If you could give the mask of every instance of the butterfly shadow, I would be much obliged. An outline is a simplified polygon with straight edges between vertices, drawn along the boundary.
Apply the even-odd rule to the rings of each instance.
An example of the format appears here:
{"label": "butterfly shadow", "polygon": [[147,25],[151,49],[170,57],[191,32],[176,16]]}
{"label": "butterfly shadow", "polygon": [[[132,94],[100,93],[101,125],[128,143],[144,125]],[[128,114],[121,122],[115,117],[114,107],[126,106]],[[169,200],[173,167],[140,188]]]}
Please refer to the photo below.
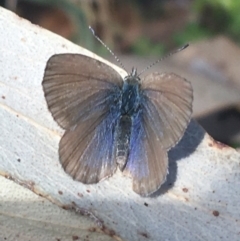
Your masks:
{"label": "butterfly shadow", "polygon": [[180,160],[189,156],[196,150],[198,146],[201,142],[205,134],[204,130],[196,121],[192,119],[189,124],[182,138],[176,146],[171,149],[168,153],[169,163],[169,172],[166,179],[165,183],[161,186],[159,190],[158,190],[149,197],[156,197],[161,195],[167,192],[174,184],[177,178],[177,161],[181,161]]}

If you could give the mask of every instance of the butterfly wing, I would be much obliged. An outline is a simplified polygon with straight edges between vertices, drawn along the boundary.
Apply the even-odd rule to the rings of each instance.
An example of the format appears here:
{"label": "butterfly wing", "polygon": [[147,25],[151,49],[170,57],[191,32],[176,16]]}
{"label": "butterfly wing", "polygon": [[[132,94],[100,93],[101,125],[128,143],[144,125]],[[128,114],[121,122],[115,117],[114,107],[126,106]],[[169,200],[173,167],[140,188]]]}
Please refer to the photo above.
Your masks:
{"label": "butterfly wing", "polygon": [[151,128],[155,131],[157,136],[160,141],[163,148],[167,150],[174,146],[178,142],[182,136],[190,120],[192,111],[193,91],[190,82],[174,74],[169,74],[165,73],[161,74],[157,73],[152,73],[145,77],[142,83],[142,92],[143,98],[142,105],[143,115],[145,116],[147,125],[151,126]]}
{"label": "butterfly wing", "polygon": [[111,67],[95,59],[79,54],[57,54],[59,55],[54,55],[48,60],[42,84],[47,102],[48,107],[57,123],[64,129],[68,129],[84,119],[89,118],[97,111],[101,114],[101,112],[107,112],[109,108],[109,105],[117,100],[123,82],[121,76]]}
{"label": "butterfly wing", "polygon": [[84,183],[95,183],[102,179],[111,175],[115,172],[117,165],[113,155],[114,151],[114,135],[115,127],[119,114],[119,99],[121,94],[122,78],[114,69],[99,61],[82,55],[74,54],[61,54],[52,56],[49,60],[46,67],[43,82],[43,87],[48,106],[55,120],[62,128],[67,129],[60,142],[59,147],[59,151],[60,161],[65,171],[75,179]]}
{"label": "butterfly wing", "polygon": [[162,74],[154,73],[147,76],[143,81],[141,86],[142,90],[141,97],[141,112],[134,118],[130,143],[130,152],[127,164],[125,170],[130,173],[133,179],[133,190],[137,193],[143,196],[147,196],[157,191],[165,180],[168,170],[168,163],[167,150],[176,144],[177,142],[182,136],[190,120],[192,109],[192,101],[193,97],[191,84],[184,79],[174,74]]}
{"label": "butterfly wing", "polygon": [[164,150],[158,137],[154,131],[150,126],[147,119],[140,113],[138,117],[134,118],[130,142],[130,151],[125,171],[130,174],[133,180],[133,190],[137,193],[142,196],[147,196],[153,193],[158,190],[166,178],[168,166],[168,162],[167,155],[166,151]]}
{"label": "butterfly wing", "polygon": [[115,128],[118,116],[118,112],[113,112],[108,114],[96,115],[92,116],[92,118],[78,124],[75,129],[66,131],[59,144],[59,152],[60,160],[65,171],[75,179],[83,183],[96,183],[102,179],[112,175],[116,171],[117,165],[114,155],[114,136]]}

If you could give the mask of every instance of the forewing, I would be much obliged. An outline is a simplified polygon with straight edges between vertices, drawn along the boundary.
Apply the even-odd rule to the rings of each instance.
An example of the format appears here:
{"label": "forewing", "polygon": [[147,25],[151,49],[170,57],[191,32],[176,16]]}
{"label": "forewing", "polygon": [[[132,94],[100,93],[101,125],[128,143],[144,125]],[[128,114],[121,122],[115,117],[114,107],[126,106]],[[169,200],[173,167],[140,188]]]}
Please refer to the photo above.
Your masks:
{"label": "forewing", "polygon": [[53,55],[48,61],[46,67],[42,84],[49,109],[57,122],[62,128],[67,129],[75,125],[80,121],[83,121],[87,118],[91,118],[95,111],[104,112],[108,111],[109,105],[119,98],[120,89],[123,82],[121,76],[111,67],[95,59],[79,54],[59,54],[57,55]]}
{"label": "forewing", "polygon": [[143,114],[146,120],[151,127],[156,132],[157,136],[161,143],[164,149],[168,150],[178,142],[182,136],[189,122],[191,117],[192,109],[193,93],[191,85],[187,80],[176,75],[171,73],[172,74],[165,73],[161,74],[157,73],[152,73],[145,77],[142,83],[142,106]]}
{"label": "forewing", "polygon": [[112,175],[115,171],[117,166],[114,156],[114,133],[118,115],[117,110],[106,113],[101,114],[103,115],[94,114],[91,119],[89,119],[80,123],[73,129],[67,130],[60,141],[59,150],[60,161],[65,171],[76,180],[87,184],[96,183],[102,179]]}
{"label": "forewing", "polygon": [[133,190],[137,193],[142,196],[147,196],[153,193],[158,190],[166,178],[168,167],[168,160],[166,151],[162,148],[161,143],[157,136],[153,130],[149,125],[147,118],[146,120],[141,114],[135,118],[133,124],[132,128],[132,132],[130,142],[130,151],[127,164],[125,169],[127,173],[131,174],[133,181]]}

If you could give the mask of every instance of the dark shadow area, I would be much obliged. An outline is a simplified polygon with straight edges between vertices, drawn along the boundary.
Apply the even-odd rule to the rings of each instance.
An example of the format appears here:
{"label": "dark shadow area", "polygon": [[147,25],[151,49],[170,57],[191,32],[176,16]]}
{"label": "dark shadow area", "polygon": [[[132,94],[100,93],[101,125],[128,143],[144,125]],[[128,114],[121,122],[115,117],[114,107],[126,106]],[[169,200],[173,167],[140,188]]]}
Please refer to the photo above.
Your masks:
{"label": "dark shadow area", "polygon": [[213,112],[199,118],[197,120],[212,137],[216,140],[228,145],[232,146],[233,144],[237,144],[234,139],[238,134],[240,137],[240,111],[239,107],[235,106],[232,106]]}
{"label": "dark shadow area", "polygon": [[177,165],[176,161],[180,160],[189,156],[193,153],[201,142],[205,134],[204,130],[196,121],[192,119],[185,132],[182,138],[176,146],[171,149],[168,153],[169,161],[169,172],[167,176],[167,180],[164,183],[160,188],[160,189],[150,196],[151,197],[156,197],[163,194],[171,188],[176,180],[177,176]]}

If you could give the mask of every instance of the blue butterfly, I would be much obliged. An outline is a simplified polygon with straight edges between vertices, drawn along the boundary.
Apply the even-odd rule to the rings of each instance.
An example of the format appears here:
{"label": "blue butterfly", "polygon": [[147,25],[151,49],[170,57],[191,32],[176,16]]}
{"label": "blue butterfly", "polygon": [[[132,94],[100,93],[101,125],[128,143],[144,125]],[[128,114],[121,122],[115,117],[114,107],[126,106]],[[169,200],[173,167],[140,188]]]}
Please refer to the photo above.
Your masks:
{"label": "blue butterfly", "polygon": [[123,79],[118,72],[108,65],[93,58],[79,54],[57,54],[50,57],[47,63],[42,84],[48,107],[56,122],[66,131],[59,143],[59,158],[63,168],[73,179],[86,184],[96,183],[105,178],[112,176],[118,168],[122,171],[131,175],[133,182],[133,191],[142,196],[147,196],[158,190],[166,178],[168,171],[168,160],[167,151],[175,145],[181,138],[190,120],[192,111],[193,92],[190,82],[172,73],[151,73],[141,80],[134,67],[131,73]]}

